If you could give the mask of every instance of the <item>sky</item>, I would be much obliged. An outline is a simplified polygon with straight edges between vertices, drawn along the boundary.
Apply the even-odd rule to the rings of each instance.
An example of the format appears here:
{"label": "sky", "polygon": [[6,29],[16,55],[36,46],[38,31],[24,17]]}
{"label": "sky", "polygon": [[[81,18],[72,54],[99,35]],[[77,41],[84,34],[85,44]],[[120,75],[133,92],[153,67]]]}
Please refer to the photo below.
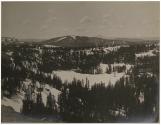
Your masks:
{"label": "sky", "polygon": [[71,35],[90,36],[97,36],[109,38],[109,37],[122,38],[152,38],[160,36],[160,9],[159,2],[113,2],[80,2],[58,2],[2,2],[2,12],[1,16],[2,26],[2,36],[14,37],[19,38],[26,38],[30,39],[35,38],[43,39],[56,37],[59,36]]}

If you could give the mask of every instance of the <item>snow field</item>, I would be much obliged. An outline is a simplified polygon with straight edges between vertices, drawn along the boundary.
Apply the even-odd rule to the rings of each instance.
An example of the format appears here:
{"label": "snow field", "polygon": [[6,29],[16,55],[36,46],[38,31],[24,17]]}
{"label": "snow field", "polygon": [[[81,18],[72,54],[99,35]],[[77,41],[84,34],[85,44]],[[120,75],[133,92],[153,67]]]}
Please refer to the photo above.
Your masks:
{"label": "snow field", "polygon": [[[5,106],[9,106],[13,108],[15,111],[20,113],[22,108],[24,96],[25,96],[25,92],[23,91],[21,91],[21,92],[14,96],[13,96],[10,98],[3,97],[1,101],[1,104]],[[53,94],[57,103],[58,99],[58,96],[61,92],[58,90],[52,87],[47,84],[45,84],[44,87],[43,91],[41,92],[42,96],[42,100],[45,106],[46,106],[47,97],[51,91],[52,96]],[[25,82],[24,80],[22,87],[23,85],[23,89],[27,89],[30,84],[31,84],[31,80],[27,79],[26,80]],[[33,101],[36,102],[36,94],[38,93],[36,89],[35,88],[34,94],[32,96]],[[40,87],[40,83],[38,82],[36,82],[36,87],[38,88]]]}

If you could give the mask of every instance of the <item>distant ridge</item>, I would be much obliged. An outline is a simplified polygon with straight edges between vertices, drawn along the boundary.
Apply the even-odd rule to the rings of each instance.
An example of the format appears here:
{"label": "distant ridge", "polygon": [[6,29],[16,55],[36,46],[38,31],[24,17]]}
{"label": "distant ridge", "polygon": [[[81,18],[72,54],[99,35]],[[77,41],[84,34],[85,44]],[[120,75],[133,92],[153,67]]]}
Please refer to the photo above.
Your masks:
{"label": "distant ridge", "polygon": [[47,45],[51,45],[65,47],[98,47],[107,46],[124,45],[140,44],[153,43],[159,43],[159,40],[147,39],[143,39],[121,38],[108,38],[110,39],[103,37],[105,38],[101,38],[101,36],[97,37],[79,36],[71,35],[67,35],[69,36],[64,36],[52,38],[47,40],[39,39],[20,39],[8,37],[2,37],[2,43],[8,44],[9,43],[23,43],[28,44],[26,43],[34,44]]}
{"label": "distant ridge", "polygon": [[132,44],[144,44],[148,42],[159,42],[159,40],[150,40],[136,39],[124,38],[108,39],[97,37],[78,36],[61,36],[63,37],[58,37],[47,40],[41,42],[41,44],[46,44],[58,46],[67,47],[92,47],[107,46],[115,45]]}

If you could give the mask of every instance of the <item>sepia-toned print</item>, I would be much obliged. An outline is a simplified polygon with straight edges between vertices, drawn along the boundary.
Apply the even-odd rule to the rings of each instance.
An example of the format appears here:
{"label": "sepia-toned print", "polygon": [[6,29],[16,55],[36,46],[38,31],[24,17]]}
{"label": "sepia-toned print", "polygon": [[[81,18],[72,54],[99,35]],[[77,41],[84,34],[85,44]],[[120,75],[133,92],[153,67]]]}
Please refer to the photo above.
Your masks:
{"label": "sepia-toned print", "polygon": [[126,1],[101,1],[103,2],[96,1],[92,2],[84,1],[53,1],[47,2],[43,1],[39,2],[26,2],[2,2],[2,9],[1,19],[2,23],[1,46],[1,123],[159,123],[159,74],[160,38],[160,2],[144,1],[130,2]]}

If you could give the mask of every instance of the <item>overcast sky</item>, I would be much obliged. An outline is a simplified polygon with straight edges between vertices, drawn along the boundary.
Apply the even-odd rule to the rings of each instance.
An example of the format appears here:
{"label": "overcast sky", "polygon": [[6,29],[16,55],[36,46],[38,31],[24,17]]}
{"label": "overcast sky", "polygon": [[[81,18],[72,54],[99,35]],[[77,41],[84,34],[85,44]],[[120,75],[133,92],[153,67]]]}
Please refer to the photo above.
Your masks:
{"label": "overcast sky", "polygon": [[8,36],[20,38],[52,38],[57,36],[72,35],[94,36],[115,37],[138,38],[159,37],[160,33],[159,32],[160,27],[159,25],[160,21],[159,12],[159,2],[2,2],[2,36]]}

